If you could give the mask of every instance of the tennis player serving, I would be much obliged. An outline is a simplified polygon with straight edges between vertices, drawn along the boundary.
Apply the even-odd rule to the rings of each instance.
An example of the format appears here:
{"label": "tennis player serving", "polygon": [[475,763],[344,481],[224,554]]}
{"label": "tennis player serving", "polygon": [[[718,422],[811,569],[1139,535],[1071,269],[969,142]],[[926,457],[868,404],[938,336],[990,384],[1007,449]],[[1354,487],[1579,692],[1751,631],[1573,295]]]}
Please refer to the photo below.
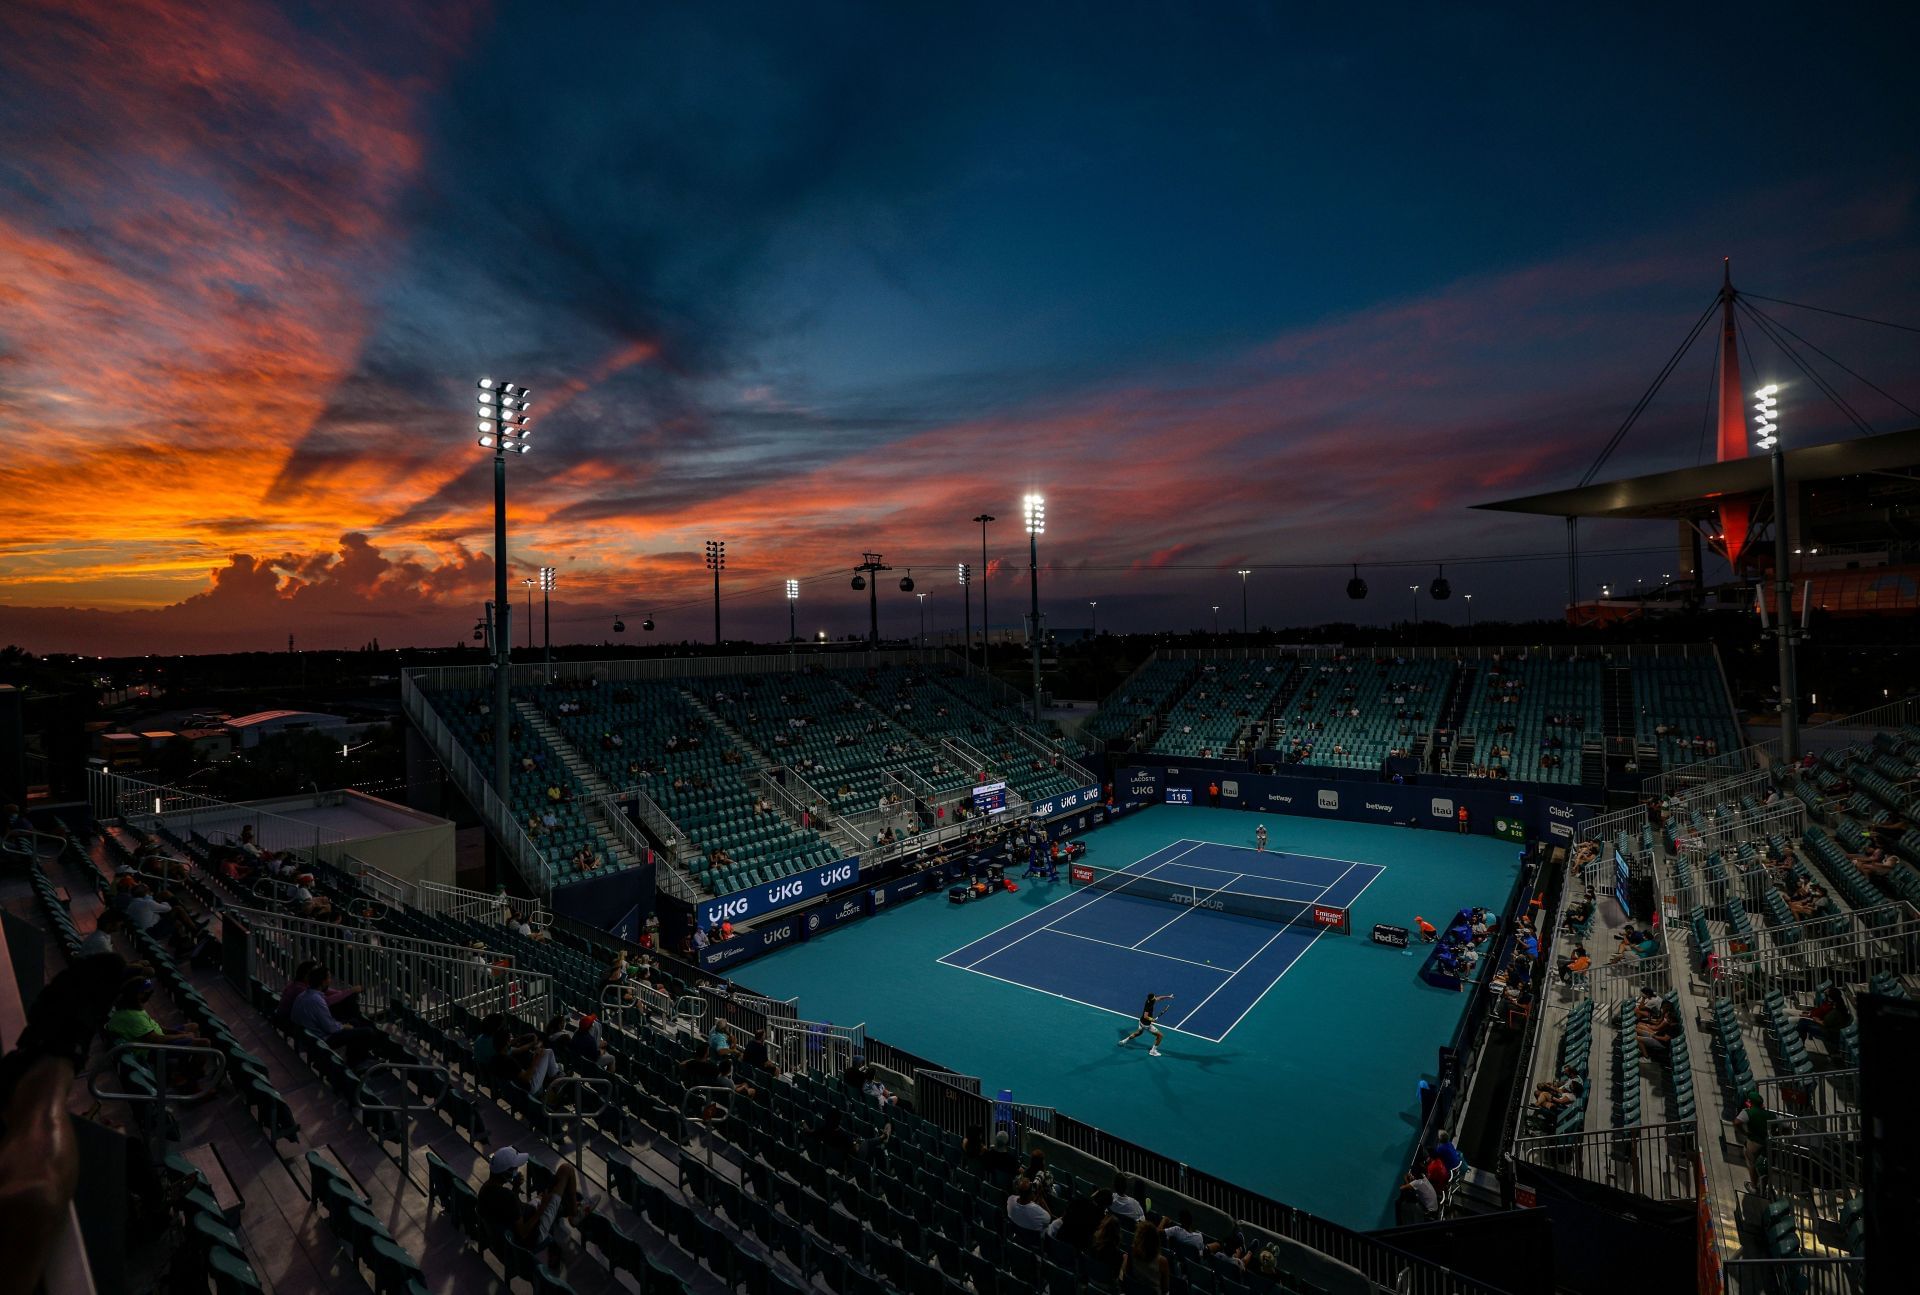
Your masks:
{"label": "tennis player serving", "polygon": [[1158,1003],[1172,1000],[1174,995],[1155,995],[1150,993],[1147,996],[1139,1018],[1139,1024],[1132,1033],[1119,1041],[1119,1046],[1125,1047],[1143,1032],[1152,1032],[1154,1042],[1150,1048],[1150,1056],[1161,1056],[1159,1045],[1163,1040],[1163,1036],[1155,1021],[1156,1007]]}

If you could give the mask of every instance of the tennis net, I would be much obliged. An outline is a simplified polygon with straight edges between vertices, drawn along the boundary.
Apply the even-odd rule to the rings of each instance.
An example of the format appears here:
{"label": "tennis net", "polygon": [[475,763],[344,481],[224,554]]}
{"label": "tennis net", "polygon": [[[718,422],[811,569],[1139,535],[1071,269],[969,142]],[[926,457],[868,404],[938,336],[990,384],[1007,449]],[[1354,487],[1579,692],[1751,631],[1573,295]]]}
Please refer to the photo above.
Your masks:
{"label": "tennis net", "polygon": [[1128,897],[1273,922],[1282,925],[1302,925],[1341,934],[1352,933],[1349,909],[1319,902],[1284,898],[1226,886],[1217,887],[1076,863],[1069,867],[1069,882],[1086,891],[1115,893]]}

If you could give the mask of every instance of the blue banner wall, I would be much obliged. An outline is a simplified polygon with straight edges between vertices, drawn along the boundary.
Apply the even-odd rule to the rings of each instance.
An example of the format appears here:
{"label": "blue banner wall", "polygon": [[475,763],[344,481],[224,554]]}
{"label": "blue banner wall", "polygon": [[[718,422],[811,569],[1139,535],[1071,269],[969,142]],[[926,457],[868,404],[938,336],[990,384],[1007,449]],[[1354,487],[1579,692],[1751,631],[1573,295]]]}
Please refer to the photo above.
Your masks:
{"label": "blue banner wall", "polygon": [[871,915],[875,911],[873,890],[858,890],[824,901],[806,910],[802,915],[807,938],[839,924]]}
{"label": "blue banner wall", "polygon": [[[1375,781],[1320,780],[1295,774],[1260,775],[1183,766],[1165,766],[1152,770],[1166,803],[1210,804],[1209,785],[1220,786],[1219,806],[1348,821],[1371,822],[1450,831],[1457,830],[1457,811],[1466,807],[1470,832],[1517,840],[1546,831],[1540,825],[1543,810],[1532,802],[1537,799],[1505,782],[1468,780],[1476,785],[1459,786],[1409,785]],[[1132,789],[1139,766],[1123,770],[1121,786]],[[1551,802],[1566,808],[1566,801]],[[1179,798],[1190,792],[1190,801]]]}
{"label": "blue banner wall", "polygon": [[1101,797],[1101,788],[1097,785],[1091,785],[1072,792],[1033,803],[1032,813],[1035,818],[1046,819],[1098,803]]}
{"label": "blue banner wall", "polygon": [[762,924],[751,931],[738,934],[732,939],[712,944],[698,956],[701,967],[710,971],[718,971],[739,964],[783,946],[803,941],[806,933],[802,915],[796,914]]}
{"label": "blue banner wall", "polygon": [[859,859],[850,857],[827,865],[721,897],[701,902],[697,907],[697,919],[703,927],[714,928],[724,921],[739,923],[817,899],[844,886],[857,883],[859,876]]}
{"label": "blue banner wall", "polygon": [[656,892],[655,865],[649,862],[637,867],[587,878],[554,889],[551,900],[552,911],[603,930],[631,914],[637,930],[653,912]]}

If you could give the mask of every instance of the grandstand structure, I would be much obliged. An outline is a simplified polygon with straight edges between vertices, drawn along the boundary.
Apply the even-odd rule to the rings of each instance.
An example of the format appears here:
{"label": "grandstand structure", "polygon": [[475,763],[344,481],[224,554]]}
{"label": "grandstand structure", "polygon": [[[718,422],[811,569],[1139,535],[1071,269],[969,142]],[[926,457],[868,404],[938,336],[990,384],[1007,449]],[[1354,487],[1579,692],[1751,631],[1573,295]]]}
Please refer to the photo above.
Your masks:
{"label": "grandstand structure", "polygon": [[402,685],[406,712],[453,780],[486,821],[525,884],[544,896],[588,876],[577,861],[583,849],[598,856],[597,874],[658,860],[662,891],[688,902],[728,895],[848,857],[870,868],[985,826],[967,814],[974,786],[1003,782],[1012,818],[1097,778],[1074,758],[1084,752],[1055,728],[1033,725],[1018,694],[951,653],[896,651],[703,659],[619,660],[516,667],[512,681],[512,801],[503,805],[485,776],[492,739],[490,668],[408,670]]}
{"label": "grandstand structure", "polygon": [[[1730,1291],[1857,1292],[1864,1282],[1858,1007],[1867,994],[1909,999],[1920,992],[1920,833],[1908,825],[1920,807],[1920,698],[1807,731],[1809,756],[1789,766],[1768,743],[1725,754],[1711,764],[1648,779],[1644,803],[1592,819],[1544,891],[1540,967],[1560,967],[1535,1002],[1511,1100],[1511,1149],[1523,1193],[1535,1167],[1660,1201],[1699,1207],[1701,1269]],[[1756,1093],[1773,1118],[1765,1150],[1751,1145],[1737,1121]],[[1592,956],[1585,973],[1564,970],[1578,944]],[[1629,949],[1619,935],[1629,922],[1647,937]],[[1818,1023],[1807,1015],[1832,997],[1840,1004]],[[1559,1083],[1562,1096],[1540,1102],[1540,1084]],[[1656,682],[1666,696],[1678,681],[1660,673]],[[1673,1026],[1650,1039],[1664,1010]]]}
{"label": "grandstand structure", "polygon": [[1398,759],[1408,771],[1612,790],[1630,795],[1649,777],[1746,749],[1717,652],[1711,645],[1349,648],[1338,645],[1248,649],[1162,650],[1148,659],[1105,702],[1086,730],[1111,753],[1137,759],[1265,760],[1370,777]]}
{"label": "grandstand structure", "polygon": [[[114,951],[152,966],[155,1017],[198,1030],[193,1042],[97,1045],[87,1067],[81,1180],[111,1194],[129,1163],[126,1211],[92,1208],[87,1228],[70,1227],[47,1289],[259,1292],[511,1289],[540,1292],[909,1291],[956,1295],[1105,1289],[1085,1254],[1009,1224],[1004,1176],[963,1155],[961,1139],[1008,1131],[1017,1150],[1047,1149],[1062,1200],[1132,1174],[1164,1209],[1189,1208],[1210,1236],[1237,1231],[1272,1254],[1287,1290],[1477,1295],[1492,1289],[1394,1246],[1266,1200],[1043,1107],[997,1102],[973,1079],[869,1038],[862,1027],[807,1021],[799,1004],[771,1000],[518,899],[430,883],[409,886],[293,845],[286,852],[336,910],[331,921],[303,917],[290,897],[235,881],[221,859],[229,843],[165,814],[138,824],[65,806],[5,842],[0,896],[50,978],[74,961],[125,884],[144,881],[173,887],[172,928],[113,935]],[[478,1208],[490,1154],[508,1145],[530,1154],[525,1189],[535,1197],[569,1164],[601,1202],[578,1226],[581,1248],[568,1262],[524,1248]],[[535,1034],[594,1015],[607,1054],[598,1065],[571,1059],[538,1095],[490,1064],[474,1045],[491,1017]],[[361,1062],[285,1018],[281,994],[310,958],[352,983],[374,1044]],[[715,1030],[768,1042],[767,1065],[738,1068],[755,1093],[689,1081],[687,1065]],[[1270,1288],[1198,1255],[1176,1259],[1177,1290],[1226,1294]],[[914,1107],[882,1108],[842,1076],[860,1062]],[[608,967],[623,952],[636,958],[636,976],[610,981]],[[0,958],[0,1008],[23,987]],[[509,906],[525,909],[526,929],[506,921]]]}

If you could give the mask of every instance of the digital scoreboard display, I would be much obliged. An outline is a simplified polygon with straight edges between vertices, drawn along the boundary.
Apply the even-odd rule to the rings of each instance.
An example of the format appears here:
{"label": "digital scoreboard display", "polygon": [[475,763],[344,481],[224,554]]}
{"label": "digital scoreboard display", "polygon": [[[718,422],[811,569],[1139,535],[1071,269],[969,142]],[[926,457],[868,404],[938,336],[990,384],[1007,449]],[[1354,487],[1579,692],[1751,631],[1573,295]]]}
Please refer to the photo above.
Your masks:
{"label": "digital scoreboard display", "polygon": [[1004,812],[1006,808],[1006,785],[1003,781],[976,785],[972,790],[974,808],[977,813],[991,815]]}

